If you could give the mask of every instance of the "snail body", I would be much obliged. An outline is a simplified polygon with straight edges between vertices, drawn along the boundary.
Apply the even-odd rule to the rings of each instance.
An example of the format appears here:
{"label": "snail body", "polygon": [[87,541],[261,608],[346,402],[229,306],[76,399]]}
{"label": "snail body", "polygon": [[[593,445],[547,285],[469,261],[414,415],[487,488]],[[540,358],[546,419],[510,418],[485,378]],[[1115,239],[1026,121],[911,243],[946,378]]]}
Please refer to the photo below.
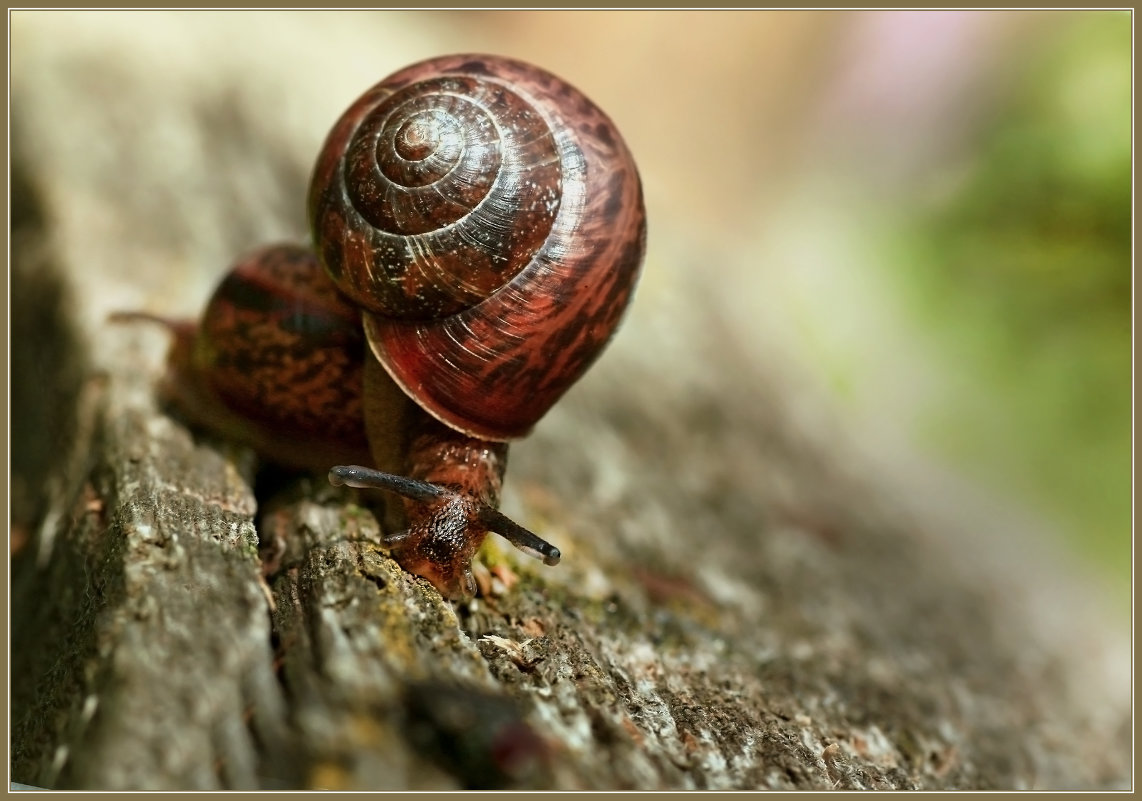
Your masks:
{"label": "snail body", "polygon": [[459,55],[408,66],[370,89],[335,123],[317,160],[307,199],[314,249],[284,244],[262,249],[237,264],[213,296],[199,325],[176,324],[166,394],[195,421],[245,440],[270,459],[330,470],[332,483],[385,489],[402,497],[406,528],[385,538],[398,562],[452,598],[475,593],[470,561],[490,530],[551,565],[559,561],[559,550],[497,512],[510,439],[523,437],[592,363],[614,333],[637,281],[645,245],[645,215],[637,169],[611,121],[580,92],[544,70],[503,57]]}

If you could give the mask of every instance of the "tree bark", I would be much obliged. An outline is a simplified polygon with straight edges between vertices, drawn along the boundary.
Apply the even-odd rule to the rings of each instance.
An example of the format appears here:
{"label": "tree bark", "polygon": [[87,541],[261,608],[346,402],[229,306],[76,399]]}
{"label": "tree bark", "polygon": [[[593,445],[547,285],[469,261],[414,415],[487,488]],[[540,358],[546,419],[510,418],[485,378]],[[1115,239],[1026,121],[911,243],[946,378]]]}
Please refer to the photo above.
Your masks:
{"label": "tree bark", "polygon": [[[228,258],[265,240],[303,231],[304,180],[325,123],[296,134],[275,129],[272,103],[255,108],[270,75],[243,76],[237,62],[213,66],[215,79],[164,86],[128,53],[119,62],[79,41],[60,44],[61,22],[17,25],[13,37],[13,224],[12,780],[42,787],[100,789],[322,788],[929,789],[1121,788],[1130,784],[1129,644],[1086,598],[1090,588],[1056,560],[1030,553],[1037,531],[1016,518],[954,513],[965,492],[951,483],[939,488],[940,504],[912,502],[917,484],[877,470],[821,419],[803,414],[809,403],[745,345],[752,332],[727,330],[698,280],[659,251],[617,346],[512,455],[504,510],[560,547],[564,563],[549,569],[494,541],[482,552],[481,597],[456,605],[388,559],[367,493],[333,489],[322,478],[281,473],[256,463],[252,454],[181,423],[154,400],[166,342],[161,329],[105,322],[117,307],[192,314]],[[141,113],[173,92],[184,112],[148,128]],[[116,92],[88,95],[51,75],[76,74]],[[77,147],[63,120],[99,146]]]}

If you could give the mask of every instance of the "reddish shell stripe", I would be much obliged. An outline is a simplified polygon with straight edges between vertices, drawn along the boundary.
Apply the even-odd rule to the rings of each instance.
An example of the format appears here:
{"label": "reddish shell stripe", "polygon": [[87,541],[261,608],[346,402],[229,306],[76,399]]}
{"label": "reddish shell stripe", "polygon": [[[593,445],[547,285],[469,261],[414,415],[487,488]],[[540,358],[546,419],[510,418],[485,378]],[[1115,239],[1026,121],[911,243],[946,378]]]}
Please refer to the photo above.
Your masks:
{"label": "reddish shell stripe", "polygon": [[[342,291],[363,306],[367,341],[392,378],[426,411],[453,428],[481,439],[502,440],[523,436],[594,361],[614,333],[637,282],[645,246],[646,226],[641,185],[633,159],[610,119],[578,90],[551,74],[522,62],[491,56],[458,55],[423,62],[396,73],[353,104],[332,131],[315,169],[310,194],[311,221],[321,260]],[[369,156],[397,151],[403,156],[393,165],[366,164]],[[469,155],[487,161],[490,175],[475,177]],[[474,133],[463,133],[455,127],[474,119]],[[405,184],[381,186],[394,176]],[[440,208],[425,205],[431,197],[441,201]]]}

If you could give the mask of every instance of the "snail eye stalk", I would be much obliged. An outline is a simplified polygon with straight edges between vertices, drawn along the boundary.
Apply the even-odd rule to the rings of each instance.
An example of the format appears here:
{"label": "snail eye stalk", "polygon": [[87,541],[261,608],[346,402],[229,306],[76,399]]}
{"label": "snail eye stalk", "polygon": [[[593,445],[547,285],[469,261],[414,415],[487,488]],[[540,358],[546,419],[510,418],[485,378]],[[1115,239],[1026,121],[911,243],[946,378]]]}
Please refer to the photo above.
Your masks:
{"label": "snail eye stalk", "polygon": [[[329,473],[329,482],[335,486],[348,486],[361,489],[380,489],[389,491],[420,504],[430,504],[450,500],[461,500],[475,509],[471,523],[486,531],[491,531],[501,536],[522,552],[551,566],[557,565],[562,557],[559,549],[488,505],[474,499],[461,496],[445,487],[356,465],[344,465],[332,468]],[[390,543],[400,541],[404,536],[399,534],[389,539]]]}

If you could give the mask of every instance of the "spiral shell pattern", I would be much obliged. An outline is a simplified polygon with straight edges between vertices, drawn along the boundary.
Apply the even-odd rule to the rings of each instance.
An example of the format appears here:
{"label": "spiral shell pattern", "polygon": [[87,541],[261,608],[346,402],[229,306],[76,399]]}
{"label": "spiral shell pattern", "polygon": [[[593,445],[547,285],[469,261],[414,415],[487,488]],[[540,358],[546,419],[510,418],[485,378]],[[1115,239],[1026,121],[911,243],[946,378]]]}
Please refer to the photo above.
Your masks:
{"label": "spiral shell pattern", "polygon": [[369,346],[397,383],[420,405],[447,425],[480,438],[501,440],[524,435],[594,360],[613,332],[637,280],[645,242],[645,217],[638,171],[613,123],[581,93],[555,76],[522,62],[491,56],[460,55],[431,60],[405,68],[366,92],[335,124],[315,168],[309,195],[310,218],[318,256],[342,292],[362,307]]}

